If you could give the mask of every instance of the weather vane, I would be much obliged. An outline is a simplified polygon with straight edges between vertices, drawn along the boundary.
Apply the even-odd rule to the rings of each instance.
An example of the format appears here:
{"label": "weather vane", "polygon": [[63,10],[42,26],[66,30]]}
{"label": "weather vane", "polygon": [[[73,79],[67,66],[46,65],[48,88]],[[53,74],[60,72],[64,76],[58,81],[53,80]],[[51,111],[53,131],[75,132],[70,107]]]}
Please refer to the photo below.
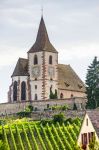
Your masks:
{"label": "weather vane", "polygon": [[41,16],[43,16],[43,5],[41,8]]}

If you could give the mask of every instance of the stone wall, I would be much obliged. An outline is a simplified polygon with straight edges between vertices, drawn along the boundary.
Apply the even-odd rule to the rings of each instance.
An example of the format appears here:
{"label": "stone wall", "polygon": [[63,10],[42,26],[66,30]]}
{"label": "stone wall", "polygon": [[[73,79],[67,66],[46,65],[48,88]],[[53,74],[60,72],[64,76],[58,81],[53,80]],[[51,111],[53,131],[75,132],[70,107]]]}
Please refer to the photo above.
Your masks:
{"label": "stone wall", "polygon": [[83,98],[73,98],[71,99],[60,99],[54,100],[56,99],[52,100],[45,100],[29,101],[18,102],[10,103],[4,103],[0,104],[0,115],[5,114],[12,114],[17,112],[22,111],[29,105],[31,104],[33,106],[39,110],[42,111],[47,108],[48,104],[50,106],[48,107],[55,105],[63,105],[67,104],[72,110],[74,103],[75,102],[78,108],[81,109],[82,104],[84,109],[85,105],[85,99]]}

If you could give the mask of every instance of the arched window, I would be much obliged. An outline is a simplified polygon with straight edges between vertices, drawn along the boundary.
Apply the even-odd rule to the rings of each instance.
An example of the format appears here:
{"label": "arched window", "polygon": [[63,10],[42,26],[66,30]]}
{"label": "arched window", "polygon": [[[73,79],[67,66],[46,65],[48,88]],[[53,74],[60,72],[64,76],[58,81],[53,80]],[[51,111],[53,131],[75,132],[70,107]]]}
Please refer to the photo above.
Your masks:
{"label": "arched window", "polygon": [[17,101],[17,81],[15,81],[13,87],[13,101]]}
{"label": "arched window", "polygon": [[49,64],[52,64],[52,56],[50,54],[49,59]]}
{"label": "arched window", "polygon": [[61,99],[63,99],[63,93],[61,93],[60,96]]}
{"label": "arched window", "polygon": [[35,94],[35,100],[39,99],[38,98],[37,94]]}
{"label": "arched window", "polygon": [[38,58],[36,54],[34,57],[34,65],[38,64]]}
{"label": "arched window", "polygon": [[26,100],[26,83],[23,81],[21,84],[21,100]]}

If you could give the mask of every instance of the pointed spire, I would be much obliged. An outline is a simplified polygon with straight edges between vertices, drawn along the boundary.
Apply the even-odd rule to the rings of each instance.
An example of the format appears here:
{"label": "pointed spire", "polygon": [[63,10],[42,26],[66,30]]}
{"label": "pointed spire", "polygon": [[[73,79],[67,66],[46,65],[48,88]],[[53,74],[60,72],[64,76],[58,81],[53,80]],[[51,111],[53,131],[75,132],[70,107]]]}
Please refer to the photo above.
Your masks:
{"label": "pointed spire", "polygon": [[38,31],[36,41],[29,51],[28,53],[38,52],[41,51],[45,51],[54,52],[55,53],[56,52],[57,53],[56,49],[53,47],[49,40],[49,39],[46,28],[43,17],[42,15],[41,19]]}

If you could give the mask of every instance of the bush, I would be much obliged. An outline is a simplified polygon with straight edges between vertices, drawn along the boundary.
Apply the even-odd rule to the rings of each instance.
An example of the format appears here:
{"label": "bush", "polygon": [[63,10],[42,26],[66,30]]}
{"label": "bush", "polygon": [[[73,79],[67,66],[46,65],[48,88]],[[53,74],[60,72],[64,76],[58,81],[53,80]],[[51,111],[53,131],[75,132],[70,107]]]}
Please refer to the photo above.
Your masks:
{"label": "bush", "polygon": [[68,109],[68,106],[66,105],[60,106],[63,108],[60,108],[64,111]]}
{"label": "bush", "polygon": [[61,125],[64,121],[64,117],[65,118],[63,114],[64,113],[60,113],[53,116],[53,121],[54,123],[59,122]]}
{"label": "bush", "polygon": [[65,125],[68,125],[69,122],[71,125],[73,121],[72,118],[69,118],[64,121]]}
{"label": "bush", "polygon": [[8,122],[6,120],[2,119],[0,119],[0,125],[4,125]]}
{"label": "bush", "polygon": [[48,123],[49,125],[52,124],[52,120],[42,119],[44,120],[41,120],[40,124],[43,124],[41,125],[46,126]]}
{"label": "bush", "polygon": [[59,110],[64,111],[68,109],[69,109],[68,105],[58,105],[50,107],[53,109],[51,110]]}
{"label": "bush", "polygon": [[34,109],[34,107],[32,105],[29,105],[28,107],[31,113]]}
{"label": "bush", "polygon": [[74,123],[79,126],[80,126],[81,119],[77,117],[77,118],[74,119],[73,122]]}
{"label": "bush", "polygon": [[18,112],[17,114],[20,118],[25,117],[30,117],[31,113],[32,112],[26,111],[20,111],[22,112]]}

